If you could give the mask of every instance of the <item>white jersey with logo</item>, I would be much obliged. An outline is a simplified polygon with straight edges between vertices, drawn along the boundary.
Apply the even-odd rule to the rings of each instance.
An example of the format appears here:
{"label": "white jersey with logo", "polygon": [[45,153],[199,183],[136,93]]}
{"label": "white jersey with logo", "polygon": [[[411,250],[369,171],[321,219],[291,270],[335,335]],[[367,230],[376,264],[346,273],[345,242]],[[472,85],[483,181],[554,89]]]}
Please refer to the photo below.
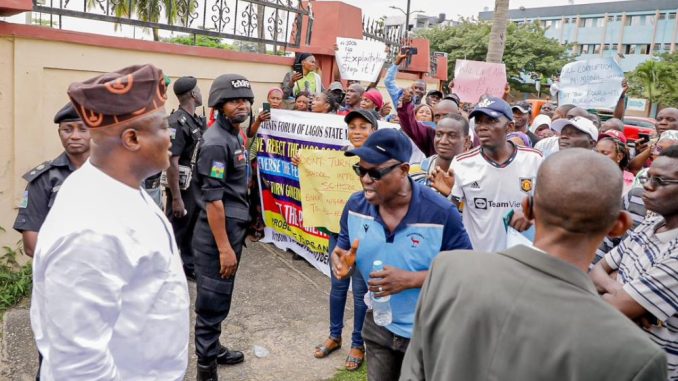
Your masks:
{"label": "white jersey with logo", "polygon": [[475,250],[487,252],[495,252],[506,248],[506,231],[503,220],[508,211],[514,209],[520,209],[522,201],[526,195],[532,194],[538,169],[542,161],[542,154],[535,149],[514,146],[514,153],[506,162],[500,165],[484,155],[480,147],[455,157],[452,162],[451,167],[454,172],[455,181],[452,193],[453,197],[464,201],[463,222]]}

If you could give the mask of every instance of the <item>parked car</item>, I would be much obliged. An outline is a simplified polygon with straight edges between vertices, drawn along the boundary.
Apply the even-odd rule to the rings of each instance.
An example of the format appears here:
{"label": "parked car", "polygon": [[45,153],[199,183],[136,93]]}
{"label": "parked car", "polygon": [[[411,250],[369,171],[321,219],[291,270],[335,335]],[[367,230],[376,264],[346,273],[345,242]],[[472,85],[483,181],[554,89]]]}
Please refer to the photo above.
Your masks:
{"label": "parked car", "polygon": [[635,141],[640,139],[639,133],[640,134],[654,135],[656,132],[655,126],[656,120],[652,118],[625,116],[623,120],[624,124],[624,133],[629,141]]}

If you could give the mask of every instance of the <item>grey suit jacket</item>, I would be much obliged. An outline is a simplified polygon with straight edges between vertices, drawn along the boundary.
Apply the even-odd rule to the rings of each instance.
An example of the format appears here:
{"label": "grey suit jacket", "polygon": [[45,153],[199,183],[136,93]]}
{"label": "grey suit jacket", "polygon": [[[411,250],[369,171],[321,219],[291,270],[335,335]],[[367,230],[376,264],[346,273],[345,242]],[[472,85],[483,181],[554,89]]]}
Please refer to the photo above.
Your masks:
{"label": "grey suit jacket", "polygon": [[641,329],[598,296],[592,282],[586,274],[574,266],[532,248],[518,246],[496,254],[461,251],[443,252],[437,258],[422,289],[416,312],[414,332],[404,360],[400,380],[443,380],[447,381],[498,380],[516,381],[549,380],[615,381],[630,380],[666,380],[666,358],[663,350],[652,342]]}

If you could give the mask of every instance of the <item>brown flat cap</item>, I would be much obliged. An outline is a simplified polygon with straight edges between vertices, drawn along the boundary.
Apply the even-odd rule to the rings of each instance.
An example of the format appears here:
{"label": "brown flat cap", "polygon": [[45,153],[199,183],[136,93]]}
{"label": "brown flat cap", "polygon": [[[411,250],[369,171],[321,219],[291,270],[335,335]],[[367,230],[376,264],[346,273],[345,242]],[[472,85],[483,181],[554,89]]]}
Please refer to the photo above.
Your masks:
{"label": "brown flat cap", "polygon": [[107,127],[134,120],[163,107],[166,100],[166,83],[161,70],[151,64],[131,66],[114,72],[101,75],[83,82],[72,83],[68,89],[68,95],[85,124],[91,128]]}

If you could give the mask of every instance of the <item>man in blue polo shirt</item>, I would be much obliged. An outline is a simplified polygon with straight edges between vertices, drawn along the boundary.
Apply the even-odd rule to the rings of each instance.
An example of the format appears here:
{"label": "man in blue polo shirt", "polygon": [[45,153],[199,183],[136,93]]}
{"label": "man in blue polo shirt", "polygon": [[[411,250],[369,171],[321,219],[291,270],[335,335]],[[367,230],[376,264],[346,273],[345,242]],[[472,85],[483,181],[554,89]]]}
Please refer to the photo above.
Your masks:
{"label": "man in blue polo shirt", "polygon": [[[384,327],[375,324],[370,310],[367,314],[362,333],[367,349],[368,380],[398,380],[403,358],[413,330],[415,310],[420,290],[433,260],[440,251],[455,249],[469,249],[471,244],[454,205],[427,187],[410,181],[408,160],[412,150],[409,140],[403,133],[392,129],[382,129],[372,134],[362,147],[346,152],[346,156],[357,156],[361,159],[354,167],[363,187],[363,191],[355,193],[348,201],[342,214],[340,235],[331,259],[335,275],[339,278],[346,272],[345,263],[352,242],[359,241],[355,264],[364,279],[368,280],[369,289],[377,298],[391,295],[390,302],[393,318],[392,323]],[[385,264],[383,272],[371,272],[374,260],[380,260]]]}

